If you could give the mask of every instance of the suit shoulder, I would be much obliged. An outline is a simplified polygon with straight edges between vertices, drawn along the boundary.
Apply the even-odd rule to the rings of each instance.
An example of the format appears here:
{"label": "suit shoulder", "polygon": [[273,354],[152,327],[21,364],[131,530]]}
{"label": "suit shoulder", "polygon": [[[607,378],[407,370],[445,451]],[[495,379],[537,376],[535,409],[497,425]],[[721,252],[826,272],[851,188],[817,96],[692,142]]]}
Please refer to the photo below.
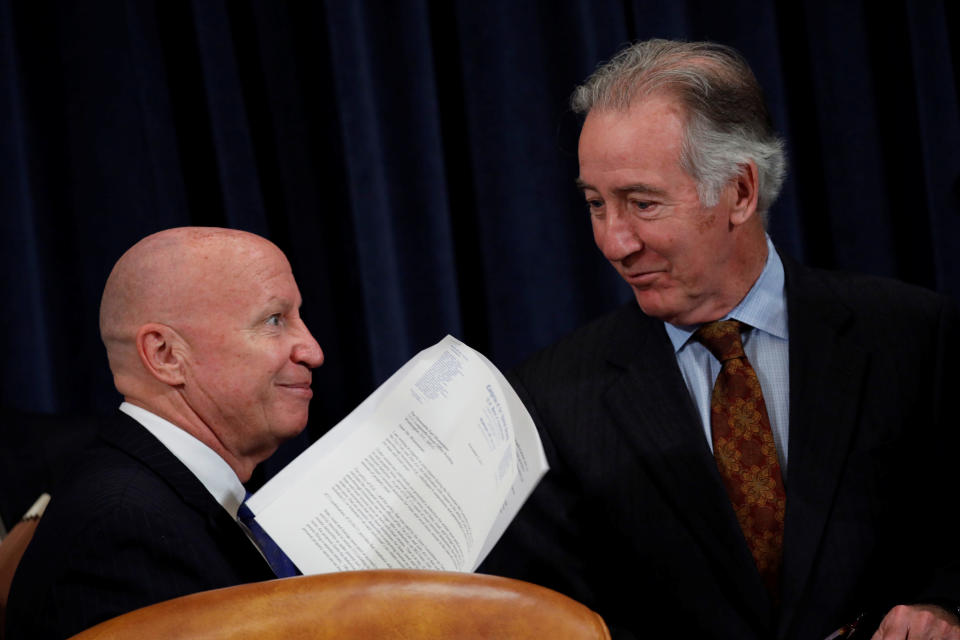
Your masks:
{"label": "suit shoulder", "polygon": [[955,301],[949,297],[921,287],[889,278],[846,272],[809,269],[806,276],[805,291],[796,301],[800,304],[814,303],[822,296],[833,297],[856,313],[865,317],[882,318],[885,323],[910,325],[917,323],[935,325],[946,316],[952,319],[958,313]]}
{"label": "suit shoulder", "polygon": [[178,490],[164,477],[139,458],[107,439],[100,438],[82,453],[72,473],[65,475],[64,480],[52,488],[50,504],[39,524],[30,547],[36,547],[35,558],[24,558],[25,563],[46,564],[56,558],[63,558],[64,563],[75,553],[90,553],[89,547],[99,545],[97,541],[131,534],[140,546],[147,545],[165,535],[184,532],[197,532],[205,530],[207,521],[205,514],[188,504]]}
{"label": "suit shoulder", "polygon": [[180,502],[177,494],[166,481],[142,463],[125,452],[106,444],[98,444],[90,449],[74,475],[54,489],[51,509],[57,502],[68,510],[79,509],[95,513],[106,511],[120,507],[138,510],[163,510],[171,501]]}

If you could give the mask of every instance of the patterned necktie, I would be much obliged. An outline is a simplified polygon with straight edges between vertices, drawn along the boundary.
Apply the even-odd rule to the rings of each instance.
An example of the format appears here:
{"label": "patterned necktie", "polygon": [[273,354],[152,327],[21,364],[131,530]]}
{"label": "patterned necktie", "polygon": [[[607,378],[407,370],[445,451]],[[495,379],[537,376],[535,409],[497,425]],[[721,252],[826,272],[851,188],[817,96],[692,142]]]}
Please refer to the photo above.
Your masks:
{"label": "patterned necktie", "polygon": [[694,335],[723,365],[714,386],[711,401],[711,427],[715,459],[738,520],[763,582],[776,600],[778,592],[778,581],[781,562],[785,505],[785,493],[775,445],[765,404],[757,375],[744,353],[740,332],[744,325],[734,320],[712,322],[701,326]]}
{"label": "patterned necktie", "polygon": [[245,503],[239,505],[238,518],[247,530],[278,578],[283,578],[301,575],[301,573],[288,557],[256,521],[253,513]]}

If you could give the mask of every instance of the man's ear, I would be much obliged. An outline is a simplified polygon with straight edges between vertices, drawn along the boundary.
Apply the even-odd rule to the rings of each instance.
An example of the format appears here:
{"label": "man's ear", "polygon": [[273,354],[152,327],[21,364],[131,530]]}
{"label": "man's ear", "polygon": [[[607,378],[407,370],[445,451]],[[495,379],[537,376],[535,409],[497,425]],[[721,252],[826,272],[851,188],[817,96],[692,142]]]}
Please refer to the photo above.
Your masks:
{"label": "man's ear", "polygon": [[166,325],[157,323],[149,323],[140,327],[136,336],[136,345],[139,357],[145,369],[161,382],[170,386],[178,386],[183,384],[186,380],[184,368],[186,364],[184,357],[186,346],[185,342],[174,329]]}
{"label": "man's ear", "polygon": [[731,213],[730,222],[732,226],[738,226],[750,220],[756,212],[758,197],[758,170],[755,162],[751,160],[747,163],[740,165],[740,172],[734,179],[731,185],[734,199]]}

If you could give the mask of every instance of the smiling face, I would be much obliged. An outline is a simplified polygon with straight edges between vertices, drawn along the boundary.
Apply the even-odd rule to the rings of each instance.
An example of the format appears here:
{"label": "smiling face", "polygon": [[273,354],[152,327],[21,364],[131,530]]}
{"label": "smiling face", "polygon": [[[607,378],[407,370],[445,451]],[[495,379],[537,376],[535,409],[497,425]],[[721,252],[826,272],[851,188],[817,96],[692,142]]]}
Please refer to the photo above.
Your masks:
{"label": "smiling face", "polygon": [[766,256],[765,236],[756,209],[756,168],[745,164],[743,175],[724,189],[717,205],[706,208],[699,202],[695,180],[681,168],[680,157],[683,129],[683,112],[671,97],[655,94],[635,104],[628,110],[591,110],[586,118],[579,142],[580,177],[578,181],[590,210],[594,236],[598,248],[631,287],[644,313],[677,325],[689,325],[715,320],[728,313],[745,295],[761,272]]}
{"label": "smiling face", "polygon": [[178,329],[186,342],[184,374],[185,382],[180,391],[186,403],[215,436],[226,451],[235,458],[259,461],[270,455],[280,443],[300,433],[307,421],[311,392],[312,369],[323,362],[323,353],[299,315],[301,297],[288,263],[282,252],[269,242],[258,239],[239,243],[230,243],[212,253],[198,271],[199,275],[182,304],[191,310]]}

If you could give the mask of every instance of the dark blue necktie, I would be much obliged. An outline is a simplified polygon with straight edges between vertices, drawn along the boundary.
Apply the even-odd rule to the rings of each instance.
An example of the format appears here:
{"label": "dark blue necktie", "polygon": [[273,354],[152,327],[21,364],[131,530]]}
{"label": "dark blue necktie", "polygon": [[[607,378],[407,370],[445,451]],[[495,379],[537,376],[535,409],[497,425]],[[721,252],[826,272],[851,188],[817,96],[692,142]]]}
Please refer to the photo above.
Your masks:
{"label": "dark blue necktie", "polygon": [[282,578],[301,575],[301,573],[288,557],[256,521],[253,513],[245,503],[239,505],[238,514],[239,520],[248,530],[277,577]]}

